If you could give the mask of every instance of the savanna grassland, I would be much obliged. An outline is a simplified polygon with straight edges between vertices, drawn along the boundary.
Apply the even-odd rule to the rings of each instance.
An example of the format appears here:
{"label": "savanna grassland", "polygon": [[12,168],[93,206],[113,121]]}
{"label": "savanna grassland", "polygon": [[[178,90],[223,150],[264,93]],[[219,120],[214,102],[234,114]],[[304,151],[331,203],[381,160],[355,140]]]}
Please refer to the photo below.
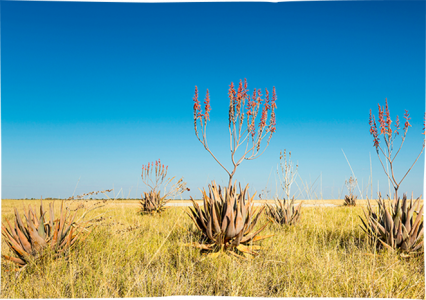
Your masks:
{"label": "savanna grassland", "polygon": [[[170,207],[161,215],[139,215],[136,202],[106,201],[106,205],[87,214],[84,220],[91,220],[89,230],[94,229],[86,240],[73,247],[68,258],[47,259],[37,264],[31,264],[18,274],[12,264],[2,259],[1,280],[1,298],[71,298],[143,297],[181,295],[207,295],[265,297],[314,297],[425,298],[424,256],[413,258],[403,258],[387,250],[375,251],[373,247],[368,245],[366,236],[360,227],[359,217],[362,213],[362,207],[302,207],[301,221],[295,226],[281,228],[272,224],[266,227],[262,235],[274,234],[274,236],[260,242],[262,247],[259,256],[251,260],[245,260],[232,256],[224,255],[214,258],[201,253],[199,249],[184,245],[199,240],[200,235],[185,212],[189,208],[181,207]],[[40,201],[2,200],[2,221],[14,218],[12,207],[16,206],[21,213],[23,203],[38,207]],[[12,255],[2,238],[2,254]],[[262,215],[257,227],[267,222],[266,216]],[[55,210],[59,210],[60,201],[55,201]]]}

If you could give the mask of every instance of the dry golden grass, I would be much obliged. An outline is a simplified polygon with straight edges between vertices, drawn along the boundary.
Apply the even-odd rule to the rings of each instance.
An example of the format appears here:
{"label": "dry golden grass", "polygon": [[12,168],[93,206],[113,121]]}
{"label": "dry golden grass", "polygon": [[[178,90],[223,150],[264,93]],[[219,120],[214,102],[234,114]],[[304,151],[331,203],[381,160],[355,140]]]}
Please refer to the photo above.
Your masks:
{"label": "dry golden grass", "polygon": [[[142,216],[137,214],[137,203],[117,201],[90,213],[85,219],[98,218],[97,226],[85,243],[73,249],[69,258],[46,262],[42,265],[31,265],[17,276],[15,272],[6,272],[12,266],[2,260],[1,298],[78,298],[137,297],[183,295],[215,295],[269,297],[380,297],[425,299],[424,257],[404,259],[388,251],[377,252],[365,242],[365,236],[359,226],[360,207],[303,207],[301,221],[296,227],[280,228],[272,224],[264,230],[265,234],[275,233],[273,237],[262,242],[263,249],[257,258],[247,261],[224,255],[216,259],[200,254],[199,250],[182,245],[199,239],[188,216],[183,212],[188,208],[176,207],[168,208],[162,216]],[[2,220],[13,217],[12,207],[16,205],[21,212],[23,202],[39,205],[39,201],[2,200]],[[11,253],[2,241],[2,253]],[[259,226],[265,222],[264,218],[258,222]],[[54,205],[59,209],[60,200]]]}

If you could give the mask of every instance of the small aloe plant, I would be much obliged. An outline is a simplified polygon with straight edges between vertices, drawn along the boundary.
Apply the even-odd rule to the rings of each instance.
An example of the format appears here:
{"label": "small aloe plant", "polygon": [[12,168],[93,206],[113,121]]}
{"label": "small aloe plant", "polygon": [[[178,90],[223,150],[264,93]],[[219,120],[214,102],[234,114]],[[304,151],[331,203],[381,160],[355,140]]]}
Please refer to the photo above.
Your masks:
{"label": "small aloe plant", "polygon": [[345,206],[356,206],[356,204],[357,196],[351,195],[350,196],[346,195],[345,194],[344,205]]}
{"label": "small aloe plant", "polygon": [[145,191],[144,193],[144,197],[140,202],[140,213],[143,214],[148,214],[159,213],[163,212],[166,208],[165,205],[171,200],[166,200],[166,198],[160,196],[160,192],[151,191],[147,193]]}
{"label": "small aloe plant", "polygon": [[2,255],[3,258],[12,262],[22,268],[26,266],[31,262],[36,262],[43,257],[44,254],[49,252],[54,254],[53,258],[67,253],[72,245],[78,241],[82,242],[87,237],[90,232],[83,234],[84,226],[78,226],[74,221],[76,213],[72,216],[67,209],[63,210],[63,201],[62,203],[59,217],[55,219],[54,212],[54,207],[53,203],[49,203],[49,211],[50,219],[47,219],[47,211],[44,210],[42,201],[41,201],[38,217],[30,205],[27,210],[23,215],[26,222],[24,223],[17,209],[14,207],[15,216],[15,220],[13,225],[6,219],[7,226],[2,223],[2,234],[6,243],[12,251],[14,256]]}
{"label": "small aloe plant", "polygon": [[352,178],[352,176],[347,181],[346,179],[345,184],[349,192],[349,195],[345,195],[344,204],[344,206],[356,206],[357,195],[356,197],[353,193],[353,192],[357,184],[357,179]]}
{"label": "small aloe plant", "polygon": [[271,205],[267,204],[266,206],[267,208],[266,213],[269,218],[275,223],[281,225],[293,225],[297,223],[300,219],[301,213],[302,202],[295,206],[294,203],[294,196],[291,201],[284,198],[283,200],[278,199],[275,201],[275,205]]}

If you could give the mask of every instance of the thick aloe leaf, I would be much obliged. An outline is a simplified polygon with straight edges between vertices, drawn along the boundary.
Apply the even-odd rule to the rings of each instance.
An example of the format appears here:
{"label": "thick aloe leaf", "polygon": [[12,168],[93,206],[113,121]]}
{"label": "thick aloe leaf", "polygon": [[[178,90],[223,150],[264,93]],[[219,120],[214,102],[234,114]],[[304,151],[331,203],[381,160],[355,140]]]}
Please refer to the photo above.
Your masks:
{"label": "thick aloe leaf", "polygon": [[17,234],[19,237],[20,242],[24,250],[28,253],[32,253],[31,244],[27,238],[22,232],[19,228],[16,228]]}
{"label": "thick aloe leaf", "polygon": [[239,251],[240,251],[244,253],[252,254],[253,255],[257,255],[257,253],[253,251],[248,247],[242,244],[241,244],[236,247]]}
{"label": "thick aloe leaf", "polygon": [[3,258],[10,261],[15,262],[13,263],[20,265],[18,266],[23,266],[27,263],[25,261],[19,258],[7,256],[8,255],[2,255]]}
{"label": "thick aloe leaf", "polygon": [[44,216],[46,212],[44,212],[40,217],[38,227],[38,234],[39,234],[41,238],[45,239],[46,237],[46,233],[44,229]]}

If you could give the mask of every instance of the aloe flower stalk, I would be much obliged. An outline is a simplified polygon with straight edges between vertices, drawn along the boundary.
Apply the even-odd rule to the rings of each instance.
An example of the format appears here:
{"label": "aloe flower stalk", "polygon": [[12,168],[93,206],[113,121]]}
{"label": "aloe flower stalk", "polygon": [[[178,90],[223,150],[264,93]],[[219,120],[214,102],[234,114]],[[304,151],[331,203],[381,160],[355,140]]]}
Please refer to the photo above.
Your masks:
{"label": "aloe flower stalk", "polygon": [[[271,138],[276,129],[275,111],[277,98],[275,88],[273,87],[271,100],[269,95],[269,91],[265,88],[265,98],[262,98],[262,94],[260,89],[254,89],[252,97],[248,93],[246,78],[243,83],[241,79],[237,91],[231,81],[228,92],[229,102],[229,108],[228,123],[230,138],[231,159],[233,167],[232,171],[228,170],[215,156],[211,151],[208,146],[206,133],[207,123],[210,119],[210,97],[209,90],[207,90],[204,105],[204,112],[198,99],[198,86],[195,87],[195,94],[193,98],[194,103],[193,108],[195,134],[204,147],[227,173],[229,177],[228,186],[231,186],[233,177],[238,166],[245,160],[251,160],[261,156],[268,146]],[[235,158],[237,149],[245,143],[245,149],[239,159]],[[261,152],[261,141],[267,137],[266,147]],[[256,129],[256,119],[260,111],[261,117]]]}
{"label": "aloe flower stalk", "polygon": [[[387,99],[385,107],[378,106],[379,113],[378,116],[378,120],[380,132],[378,130],[376,120],[370,109],[369,126],[370,124],[370,133],[373,137],[375,148],[381,164],[385,173],[390,180],[395,191],[394,199],[398,199],[398,189],[403,181],[417,161],[424,149],[425,145],[425,141],[423,141],[423,145],[419,154],[411,166],[399,182],[395,177],[394,172],[394,161],[401,149],[407,135],[408,129],[412,125],[408,122],[411,119],[407,110],[405,110],[404,117],[405,121],[402,135],[400,133],[400,123],[397,115],[393,130],[391,126],[392,122],[390,115]],[[401,143],[396,153],[392,156],[394,142],[397,136],[401,136]],[[382,154],[389,163],[390,171],[388,172],[381,158]],[[380,145],[380,136],[382,134],[385,145],[384,150]],[[423,136],[425,133],[425,125],[423,131]],[[426,118],[426,112],[425,114],[425,120]]]}
{"label": "aloe flower stalk", "polygon": [[[166,200],[166,198],[178,195],[189,189],[186,186],[186,182],[183,181],[183,178],[172,184],[175,177],[170,178],[167,176],[168,172],[168,166],[161,163],[160,158],[156,161],[142,166],[142,172],[141,177],[144,184],[148,186],[150,190],[149,193],[145,192],[140,202],[140,213],[142,214],[158,212],[159,213],[164,211],[164,207],[169,200]],[[164,194],[160,197],[160,190],[164,189]],[[167,188],[170,183],[171,187]]]}

